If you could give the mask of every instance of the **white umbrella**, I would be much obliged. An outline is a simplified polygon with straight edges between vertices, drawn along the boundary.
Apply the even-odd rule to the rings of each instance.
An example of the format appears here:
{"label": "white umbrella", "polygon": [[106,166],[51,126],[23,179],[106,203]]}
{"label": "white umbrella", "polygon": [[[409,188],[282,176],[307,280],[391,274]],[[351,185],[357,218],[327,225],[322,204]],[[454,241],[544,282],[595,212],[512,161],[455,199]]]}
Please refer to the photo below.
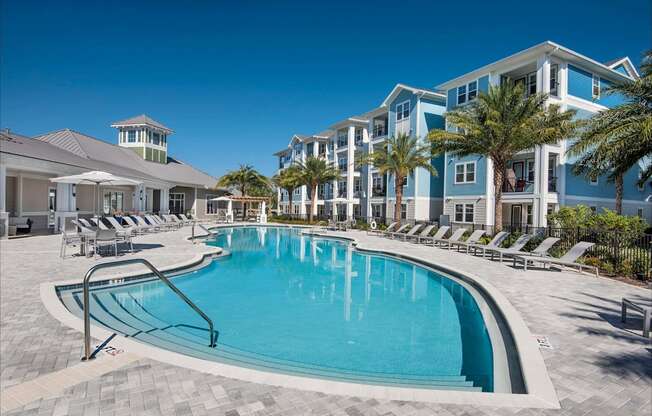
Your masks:
{"label": "white umbrella", "polygon": [[107,172],[99,171],[92,171],[81,174],[59,177],[50,179],[52,182],[77,185],[81,184],[96,185],[95,210],[97,214],[97,193],[99,190],[99,186],[106,184],[107,185],[138,185],[142,182],[126,178],[117,176]]}

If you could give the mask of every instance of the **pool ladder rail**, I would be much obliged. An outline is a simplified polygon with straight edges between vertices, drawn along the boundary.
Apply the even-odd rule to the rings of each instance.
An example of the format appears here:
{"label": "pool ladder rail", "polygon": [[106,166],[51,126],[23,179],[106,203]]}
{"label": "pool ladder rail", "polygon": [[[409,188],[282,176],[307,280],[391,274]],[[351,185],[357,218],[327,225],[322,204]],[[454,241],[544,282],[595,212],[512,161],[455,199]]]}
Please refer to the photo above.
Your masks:
{"label": "pool ladder rail", "polygon": [[98,264],[90,268],[86,273],[83,282],[83,304],[84,326],[84,357],[82,357],[82,361],[90,360],[94,358],[94,354],[91,350],[90,319],[90,309],[89,311],[90,298],[89,289],[91,276],[98,270],[134,264],[143,264],[160,280],[165,284],[202,318],[207,322],[209,329],[209,347],[216,348],[216,337],[212,320],[180,290],[160,271],[147,260],[140,258],[120,260]]}

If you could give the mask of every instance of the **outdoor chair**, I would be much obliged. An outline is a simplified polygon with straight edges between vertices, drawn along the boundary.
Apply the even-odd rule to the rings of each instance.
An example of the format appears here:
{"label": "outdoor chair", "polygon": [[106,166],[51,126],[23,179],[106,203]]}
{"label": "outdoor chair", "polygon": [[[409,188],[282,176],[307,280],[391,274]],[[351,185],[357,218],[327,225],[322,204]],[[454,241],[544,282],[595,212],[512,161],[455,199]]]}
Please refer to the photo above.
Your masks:
{"label": "outdoor chair", "polygon": [[398,233],[402,233],[411,225],[408,223],[402,225],[395,231],[394,232],[386,230],[382,233],[382,236],[391,238],[392,234]]}
{"label": "outdoor chair", "polygon": [[486,231],[484,230],[476,230],[464,241],[451,241],[449,244],[449,249],[452,247],[457,247],[458,251],[463,247],[466,248],[466,252],[469,253],[469,246],[478,244],[480,240],[484,235]]}
{"label": "outdoor chair", "polygon": [[397,222],[393,222],[389,224],[385,230],[376,229],[374,230],[368,230],[367,234],[370,235],[381,235],[385,232],[391,232],[394,230],[398,223]]}
{"label": "outdoor chair", "polygon": [[595,245],[595,243],[589,242],[579,242],[572,247],[563,256],[559,258],[518,255],[513,257],[514,267],[516,267],[517,262],[522,262],[526,272],[529,264],[539,263],[543,268],[556,266],[560,268],[565,267],[576,267],[580,273],[586,268],[595,270],[596,276],[599,276],[599,271],[597,267],[578,263],[576,260],[583,256],[588,249]]}
{"label": "outdoor chair", "polygon": [[161,215],[153,215],[154,218],[159,220],[162,224],[166,224],[171,227],[169,228],[174,228],[179,229],[183,225],[179,222],[175,221],[167,214],[163,214]]}
{"label": "outdoor chair", "polygon": [[621,321],[626,324],[627,314],[627,309],[629,308],[635,310],[643,315],[643,335],[646,339],[650,337],[650,332],[652,317],[652,307],[648,307],[637,304],[626,298],[622,298],[621,311]]}
{"label": "outdoor chair", "polygon": [[506,238],[508,237],[510,233],[505,231],[501,231],[496,233],[490,242],[484,245],[482,244],[468,244],[467,249],[467,253],[469,249],[473,249],[473,255],[476,255],[477,250],[482,250],[482,257],[484,257],[487,249],[498,249]]}
{"label": "outdoor chair", "polygon": [[183,225],[191,225],[193,222],[194,224],[194,220],[187,218],[188,217],[184,214],[177,214],[178,218],[185,224]]}
{"label": "outdoor chair", "polygon": [[114,255],[117,256],[117,246],[118,240],[116,230],[110,230],[98,229],[95,236],[94,243],[94,253],[98,255],[102,246],[106,246],[113,247],[114,251]]}
{"label": "outdoor chair", "polygon": [[60,229],[61,233],[61,238],[60,257],[65,259],[66,249],[69,246],[80,246],[82,243],[82,238],[77,232],[73,233],[66,232],[65,228],[63,227]]}
{"label": "outdoor chair", "polygon": [[433,236],[419,236],[417,242],[420,243],[426,243],[430,242],[434,244],[434,241],[443,239],[446,233],[450,230],[450,226],[442,226],[437,229],[437,230]]}
{"label": "outdoor chair", "polygon": [[462,237],[466,231],[466,229],[462,228],[460,228],[455,231],[448,239],[442,238],[433,240],[433,245],[439,245],[442,249],[445,245],[449,250],[450,248],[451,243],[459,242]]}
{"label": "outdoor chair", "polygon": [[185,223],[178,219],[175,215],[171,214],[165,214],[167,215],[162,215],[163,219],[170,223],[175,224],[176,224],[178,228],[182,228],[185,224]]}
{"label": "outdoor chair", "polygon": [[548,251],[561,239],[554,237],[549,237],[544,240],[534,249],[531,252],[519,251],[514,252],[507,249],[500,250],[500,261],[502,262],[503,256],[512,257],[517,256],[540,257],[549,257]]}
{"label": "outdoor chair", "polygon": [[436,225],[432,224],[431,225],[427,225],[420,233],[406,236],[406,240],[413,240],[417,243],[421,237],[425,237],[429,236],[432,231],[435,227]]}
{"label": "outdoor chair", "polygon": [[133,251],[132,232],[131,228],[126,228],[121,225],[114,217],[105,217],[113,227],[116,232],[116,235],[119,242],[124,242],[129,245],[131,251]]}
{"label": "outdoor chair", "polygon": [[423,224],[415,224],[410,230],[405,233],[395,233],[391,234],[391,238],[393,239],[397,238],[395,239],[401,238],[404,242],[410,236],[414,236],[414,234],[420,230],[423,226]]}
{"label": "outdoor chair", "polygon": [[505,255],[520,254],[524,253],[522,250],[525,246],[534,236],[531,234],[523,234],[517,238],[517,239],[510,247],[506,248],[498,247],[492,248],[486,247],[482,249],[483,258],[487,252],[491,253],[491,259],[493,260],[495,255],[498,254],[499,256],[499,260],[502,264],[503,259]]}
{"label": "outdoor chair", "polygon": [[122,218],[127,225],[137,234],[144,234],[149,231],[153,231],[155,230],[151,227],[147,226],[142,226],[138,224],[129,216],[123,216]]}
{"label": "outdoor chair", "polygon": [[132,216],[132,221],[135,220],[137,225],[142,229],[150,232],[154,231],[155,232],[161,231],[161,227],[159,227],[155,224],[151,223],[149,223],[142,217],[137,215],[133,215],[135,216]]}

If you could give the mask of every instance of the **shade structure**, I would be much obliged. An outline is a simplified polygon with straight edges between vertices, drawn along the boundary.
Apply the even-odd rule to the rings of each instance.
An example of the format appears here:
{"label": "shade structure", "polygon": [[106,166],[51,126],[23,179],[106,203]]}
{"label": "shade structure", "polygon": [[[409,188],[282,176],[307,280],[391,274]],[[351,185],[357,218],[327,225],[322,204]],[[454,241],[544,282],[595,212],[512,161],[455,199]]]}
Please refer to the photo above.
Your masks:
{"label": "shade structure", "polygon": [[85,173],[74,175],[59,177],[50,179],[51,182],[59,183],[81,185],[79,184],[96,185],[95,211],[97,214],[97,194],[101,185],[113,185],[117,186],[124,185],[138,185],[142,182],[114,175],[110,173],[102,171],[90,171]]}
{"label": "shade structure", "polygon": [[226,217],[228,222],[232,222],[233,221],[232,200],[232,199],[226,196],[219,196],[221,197],[212,198],[211,201],[226,201],[228,202],[227,207]]}

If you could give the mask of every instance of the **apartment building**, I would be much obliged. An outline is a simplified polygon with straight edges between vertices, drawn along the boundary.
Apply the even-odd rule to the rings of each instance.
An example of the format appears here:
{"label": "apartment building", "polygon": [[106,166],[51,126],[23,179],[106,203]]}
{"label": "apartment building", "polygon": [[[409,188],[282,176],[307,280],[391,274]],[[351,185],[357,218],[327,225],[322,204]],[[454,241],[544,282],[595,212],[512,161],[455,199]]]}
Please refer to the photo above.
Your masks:
{"label": "apartment building", "polygon": [[[373,152],[389,138],[405,132],[423,141],[431,129],[455,128],[445,123],[444,112],[472,103],[481,92],[508,80],[522,84],[526,95],[540,92],[549,94],[549,102],[559,104],[563,110],[573,109],[581,119],[622,102],[621,97],[603,93],[613,83],[633,80],[638,77],[635,67],[627,57],[601,63],[555,43],[547,41],[438,85],[435,89],[414,88],[399,83],[375,110],[337,122],[316,136],[294,136],[287,148],[275,154],[279,159],[279,169],[285,168],[297,160],[304,160],[309,155],[325,157],[339,167],[342,177],[333,184],[326,184],[318,190],[317,214],[353,217],[393,217],[395,202],[394,182],[391,177],[381,176],[374,168],[356,164],[360,154]],[[575,162],[565,154],[572,137],[553,145],[540,146],[521,153],[509,163],[503,190],[503,220],[505,224],[547,226],[546,215],[564,205],[586,205],[596,210],[615,207],[615,187],[605,176],[589,180],[571,173]],[[434,157],[432,163],[438,172],[435,177],[423,169],[417,169],[404,184],[403,214],[406,219],[422,221],[435,220],[443,213],[455,224],[492,226],[494,218],[493,168],[490,160],[480,155],[457,158],[450,154]],[[642,161],[625,176],[623,212],[628,215],[640,215],[652,223],[651,184],[640,187],[634,185],[645,166]],[[304,188],[297,189],[294,199],[294,207],[290,208],[285,191],[279,191],[279,205],[284,213],[307,214],[310,208],[310,191]]]}

